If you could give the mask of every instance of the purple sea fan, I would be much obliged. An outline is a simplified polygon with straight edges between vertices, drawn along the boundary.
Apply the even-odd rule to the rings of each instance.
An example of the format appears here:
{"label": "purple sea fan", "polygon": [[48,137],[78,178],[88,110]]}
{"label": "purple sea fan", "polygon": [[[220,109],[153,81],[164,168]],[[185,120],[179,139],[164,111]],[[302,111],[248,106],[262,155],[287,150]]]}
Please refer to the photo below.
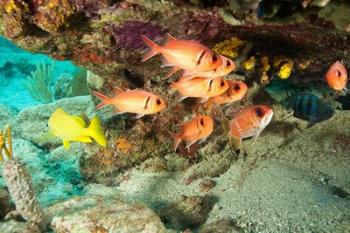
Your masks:
{"label": "purple sea fan", "polygon": [[107,31],[111,33],[116,43],[116,48],[139,49],[145,48],[147,47],[142,39],[141,35],[144,35],[151,39],[151,40],[158,41],[161,39],[168,30],[158,25],[153,24],[139,21],[125,21],[121,27],[116,26],[112,26],[106,27]]}

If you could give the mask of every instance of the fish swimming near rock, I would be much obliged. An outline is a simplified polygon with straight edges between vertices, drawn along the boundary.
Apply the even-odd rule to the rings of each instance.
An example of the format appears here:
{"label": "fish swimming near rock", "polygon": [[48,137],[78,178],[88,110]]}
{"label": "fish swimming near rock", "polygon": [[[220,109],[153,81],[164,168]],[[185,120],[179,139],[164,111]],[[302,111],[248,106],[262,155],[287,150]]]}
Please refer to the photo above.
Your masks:
{"label": "fish swimming near rock", "polygon": [[266,127],[270,123],[273,116],[273,110],[269,107],[265,105],[254,105],[252,106],[248,106],[239,110],[233,114],[233,117],[229,125],[229,136],[235,139],[238,147],[239,148],[244,138],[254,137],[256,141],[260,134]]}
{"label": "fish swimming near rock", "polygon": [[220,95],[227,91],[229,87],[229,85],[227,81],[222,78],[209,79],[201,77],[195,77],[197,78],[189,79],[182,79],[182,78],[177,82],[172,83],[171,87],[178,90],[182,97],[180,101],[188,97],[202,98],[205,102],[208,98],[215,96]]}
{"label": "fish swimming near rock", "polygon": [[308,93],[299,94],[291,97],[287,103],[287,107],[291,108],[294,113],[294,117],[304,120],[309,121],[309,127],[318,122],[324,121],[330,118],[334,115],[335,111],[327,102],[323,101],[313,94]]}
{"label": "fish swimming near rock", "polygon": [[79,116],[74,116],[67,113],[61,108],[57,108],[50,117],[48,122],[49,132],[59,138],[63,141],[64,148],[67,150],[70,148],[70,142],[75,142],[91,143],[93,138],[99,145],[106,147],[107,142],[100,124],[100,119],[96,116],[92,119],[90,125],[88,126],[83,118]]}
{"label": "fish swimming near rock", "polygon": [[158,113],[166,107],[165,101],[161,98],[153,93],[142,90],[137,89],[131,90],[127,90],[125,91],[119,88],[115,89],[116,94],[111,98],[100,93],[95,91],[92,92],[92,94],[101,100],[101,103],[96,106],[96,111],[108,105],[113,105],[115,108],[116,114],[129,113],[135,113],[137,114],[136,118],[139,118],[145,115]]}
{"label": "fish swimming near rock", "polygon": [[222,61],[222,65],[220,66],[216,69],[210,71],[204,72],[195,71],[185,70],[183,74],[183,79],[190,79],[196,77],[201,77],[212,78],[223,77],[227,75],[236,69],[236,66],[234,62],[230,59],[222,55],[219,55]]}
{"label": "fish swimming near rock", "polygon": [[233,102],[241,100],[246,94],[248,89],[247,85],[244,82],[240,81],[232,80],[228,80],[229,86],[228,90],[224,93],[220,95],[213,97],[208,100],[208,104],[213,104],[217,105],[222,104],[229,104]]}
{"label": "fish swimming near rock", "polygon": [[213,131],[214,126],[214,122],[212,118],[209,116],[203,115],[199,115],[181,125],[181,129],[180,133],[176,134],[171,133],[174,139],[174,148],[176,152],[176,150],[181,142],[184,141],[188,142],[186,148],[188,148],[193,144],[200,140],[200,141],[204,141]]}
{"label": "fish swimming near rock", "polygon": [[336,91],[343,93],[348,90],[347,89],[346,86],[347,86],[348,78],[347,71],[344,65],[339,61],[337,61],[330,67],[325,76],[325,78],[330,88]]}
{"label": "fish swimming near rock", "polygon": [[221,57],[215,53],[206,46],[197,41],[189,40],[178,40],[169,34],[167,34],[167,39],[166,43],[162,46],[158,45],[145,36],[141,36],[145,42],[151,50],[146,54],[142,60],[143,62],[160,53],[163,57],[163,63],[162,67],[173,67],[170,71],[165,77],[169,77],[173,74],[182,69],[191,71],[202,72],[206,72],[214,70],[221,66],[222,62]]}

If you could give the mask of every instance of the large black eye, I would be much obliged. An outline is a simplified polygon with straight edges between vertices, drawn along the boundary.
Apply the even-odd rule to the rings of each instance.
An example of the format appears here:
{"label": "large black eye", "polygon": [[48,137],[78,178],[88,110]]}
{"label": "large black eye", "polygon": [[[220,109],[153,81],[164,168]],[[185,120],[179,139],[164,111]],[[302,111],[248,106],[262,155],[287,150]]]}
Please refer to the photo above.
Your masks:
{"label": "large black eye", "polygon": [[260,118],[262,118],[264,116],[264,112],[262,108],[258,107],[255,109],[255,111],[256,115]]}
{"label": "large black eye", "polygon": [[225,86],[225,82],[222,80],[221,79],[220,86],[223,87]]}
{"label": "large black eye", "polygon": [[234,89],[235,91],[239,91],[240,90],[240,86],[241,85],[238,84],[234,85]]}
{"label": "large black eye", "polygon": [[203,127],[204,125],[204,121],[202,117],[200,120],[200,123]]}
{"label": "large black eye", "polygon": [[212,61],[215,62],[219,59],[218,58],[216,54],[215,53],[212,57]]}
{"label": "large black eye", "polygon": [[158,97],[156,100],[156,103],[157,105],[161,105],[161,101]]}
{"label": "large black eye", "polygon": [[226,63],[227,68],[228,67],[231,66],[231,62],[227,60]]}

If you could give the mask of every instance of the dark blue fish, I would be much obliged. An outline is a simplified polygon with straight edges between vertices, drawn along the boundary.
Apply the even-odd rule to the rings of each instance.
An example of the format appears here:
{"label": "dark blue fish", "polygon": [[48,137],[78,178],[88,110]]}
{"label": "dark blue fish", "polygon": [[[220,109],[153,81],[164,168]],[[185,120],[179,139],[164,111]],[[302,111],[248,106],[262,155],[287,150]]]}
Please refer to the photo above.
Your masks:
{"label": "dark blue fish", "polygon": [[309,124],[312,125],[318,122],[321,122],[326,120],[330,118],[334,115],[334,110],[330,105],[323,101],[319,99],[316,95],[306,93],[304,94],[300,94],[295,96],[291,98],[288,104],[289,107],[293,109],[295,117],[304,120],[309,121]]}

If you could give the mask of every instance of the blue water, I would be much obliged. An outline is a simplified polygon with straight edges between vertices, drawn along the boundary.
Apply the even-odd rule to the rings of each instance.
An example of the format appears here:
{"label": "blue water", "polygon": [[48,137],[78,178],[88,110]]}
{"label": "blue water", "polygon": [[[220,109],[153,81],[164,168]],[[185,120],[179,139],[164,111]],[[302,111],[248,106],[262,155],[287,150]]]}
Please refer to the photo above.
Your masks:
{"label": "blue water", "polygon": [[0,84],[0,92],[1,94],[0,103],[4,104],[17,110],[21,110],[27,107],[39,104],[41,103],[33,99],[24,84],[24,82],[29,74],[36,69],[36,65],[44,63],[53,64],[53,70],[54,82],[63,74],[67,74],[68,77],[72,77],[77,71],[77,67],[70,61],[56,61],[43,54],[34,54],[23,50],[17,47],[5,38],[0,36]]}

